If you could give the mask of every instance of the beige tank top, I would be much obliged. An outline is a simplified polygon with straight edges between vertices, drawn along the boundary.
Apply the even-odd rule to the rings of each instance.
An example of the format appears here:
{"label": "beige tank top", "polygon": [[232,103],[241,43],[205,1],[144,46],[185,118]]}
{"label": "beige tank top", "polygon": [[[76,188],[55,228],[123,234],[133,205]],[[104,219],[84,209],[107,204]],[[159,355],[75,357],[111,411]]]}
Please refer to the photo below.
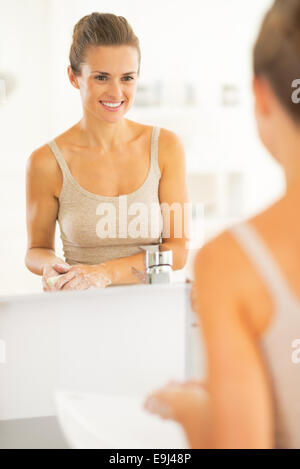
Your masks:
{"label": "beige tank top", "polygon": [[275,422],[274,436],[276,448],[289,448],[293,449],[300,448],[300,302],[295,296],[272,254],[255,229],[249,223],[240,223],[229,230],[242,246],[266,285],[273,300],[274,310],[273,319],[269,327],[261,336],[259,344],[272,387],[273,397],[274,418]]}
{"label": "beige tank top", "polygon": [[[145,248],[157,249],[162,240],[163,222],[158,193],[159,183],[161,176],[158,160],[158,140],[160,131],[160,127],[153,127],[152,132],[150,155],[150,167],[145,181],[138,189],[129,194],[117,196],[103,196],[92,193],[83,188],[73,177],[65,160],[55,140],[51,140],[48,144],[54,154],[63,175],[63,184],[59,199],[59,206],[57,218],[60,229],[60,235],[63,245],[65,261],[72,265],[80,263],[87,264],[98,264],[112,259],[130,256],[142,252]],[[135,168],[128,168],[132,172]]]}

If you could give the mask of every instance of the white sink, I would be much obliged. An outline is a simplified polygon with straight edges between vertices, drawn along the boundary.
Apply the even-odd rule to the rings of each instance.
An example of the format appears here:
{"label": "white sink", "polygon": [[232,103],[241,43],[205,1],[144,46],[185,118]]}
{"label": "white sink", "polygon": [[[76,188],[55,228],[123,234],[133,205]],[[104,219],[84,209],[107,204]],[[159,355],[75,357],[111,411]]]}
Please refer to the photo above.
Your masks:
{"label": "white sink", "polygon": [[143,398],[137,398],[122,396],[111,396],[96,394],[79,393],[68,391],[61,391],[56,393],[57,412],[62,429],[71,447],[75,449],[144,449],[148,448],[155,449],[189,449],[182,427],[174,421],[161,419],[157,416],[149,413],[143,409]]}

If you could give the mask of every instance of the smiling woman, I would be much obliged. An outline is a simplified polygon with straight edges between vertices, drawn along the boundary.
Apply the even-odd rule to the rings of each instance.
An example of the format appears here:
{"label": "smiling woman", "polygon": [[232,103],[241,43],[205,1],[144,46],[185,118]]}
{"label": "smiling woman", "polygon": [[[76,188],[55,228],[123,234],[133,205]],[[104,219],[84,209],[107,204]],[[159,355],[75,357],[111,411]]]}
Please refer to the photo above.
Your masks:
{"label": "smiling woman", "polygon": [[[186,262],[189,225],[184,215],[180,227],[174,227],[174,218],[170,218],[167,210],[160,211],[161,204],[172,206],[175,202],[182,212],[187,196],[184,149],[178,138],[173,132],[125,119],[125,115],[134,103],[140,69],[141,54],[138,39],[124,17],[95,12],[80,19],[74,28],[67,72],[71,85],[80,92],[83,111],[82,119],[70,128],[33,152],[27,163],[27,218],[28,246],[26,256],[26,265],[30,271],[42,276],[43,287],[45,291],[57,290],[84,289],[111,285],[140,283],[140,279],[133,272],[144,270],[144,250],[148,247],[160,249],[161,245],[173,251],[173,270],[183,268]],[[153,213],[153,206],[159,208],[159,216],[155,218],[154,231],[133,229],[134,234],[127,231],[140,206],[140,214]],[[54,240],[56,220],[59,224],[63,245],[65,261],[56,257]],[[115,216],[107,221],[117,235],[99,236],[99,228],[108,212]],[[46,281],[59,274],[61,278],[56,282]],[[167,236],[163,236],[165,224],[169,227]],[[145,225],[153,228],[153,222],[149,219]],[[182,234],[180,238],[175,235],[179,229]]]}

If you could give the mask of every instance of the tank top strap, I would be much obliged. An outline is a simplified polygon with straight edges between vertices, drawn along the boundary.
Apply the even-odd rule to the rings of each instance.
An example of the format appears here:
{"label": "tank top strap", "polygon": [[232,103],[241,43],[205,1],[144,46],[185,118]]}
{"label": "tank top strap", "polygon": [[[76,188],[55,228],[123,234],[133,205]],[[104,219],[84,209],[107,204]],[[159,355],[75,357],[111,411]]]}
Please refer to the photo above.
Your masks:
{"label": "tank top strap", "polygon": [[244,249],[263,280],[270,293],[277,305],[284,305],[297,302],[298,304],[298,301],[291,290],[287,281],[282,273],[280,268],[273,256],[273,255],[255,229],[248,223],[244,222],[236,225],[230,228],[229,231]]}
{"label": "tank top strap", "polygon": [[65,180],[69,174],[69,169],[65,160],[61,153],[59,148],[56,143],[54,139],[46,143],[48,144],[48,145],[54,154],[58,164],[59,164]]}
{"label": "tank top strap", "polygon": [[[154,172],[160,179],[161,173],[158,161],[158,142],[160,131],[160,127],[153,127],[151,141],[151,150],[150,154],[151,158],[151,168],[153,168]],[[66,162],[59,149],[54,139],[46,143],[50,148],[54,154],[57,161],[61,169],[64,176],[69,176],[69,169]]]}
{"label": "tank top strap", "polygon": [[160,127],[153,127],[152,133],[151,144],[151,167],[153,168],[154,172],[157,176],[159,178],[161,177],[161,173],[158,161],[158,143],[160,131]]}

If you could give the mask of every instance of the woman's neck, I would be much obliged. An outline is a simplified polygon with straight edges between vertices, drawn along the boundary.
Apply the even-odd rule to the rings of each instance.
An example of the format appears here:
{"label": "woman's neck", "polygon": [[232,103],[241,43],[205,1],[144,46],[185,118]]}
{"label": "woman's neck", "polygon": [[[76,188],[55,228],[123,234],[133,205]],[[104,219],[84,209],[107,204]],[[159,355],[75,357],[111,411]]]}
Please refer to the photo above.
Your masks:
{"label": "woman's neck", "polygon": [[128,139],[128,132],[129,128],[128,121],[123,118],[119,122],[113,123],[98,120],[84,116],[78,123],[76,126],[84,145],[89,147],[100,148],[105,151],[109,151],[113,148],[120,146]]}

